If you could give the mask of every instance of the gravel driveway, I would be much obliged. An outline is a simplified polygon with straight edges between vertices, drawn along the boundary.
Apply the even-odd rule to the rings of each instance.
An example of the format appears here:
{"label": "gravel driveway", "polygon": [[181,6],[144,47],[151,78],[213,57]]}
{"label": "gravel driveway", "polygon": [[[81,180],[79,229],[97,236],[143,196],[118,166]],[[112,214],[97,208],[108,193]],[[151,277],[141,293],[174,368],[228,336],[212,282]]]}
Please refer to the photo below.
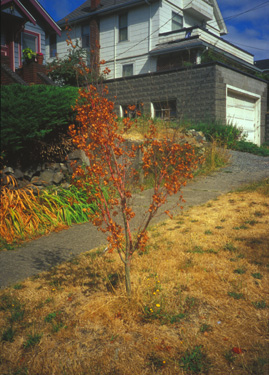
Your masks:
{"label": "gravel driveway", "polygon": [[[106,236],[89,223],[79,225],[75,225],[68,229],[57,233],[53,233],[27,243],[20,247],[14,250],[0,252],[0,288],[14,284],[30,276],[37,274],[71,258],[79,254],[90,250],[106,242]],[[229,151],[231,155],[231,164],[220,171],[206,177],[201,177],[190,183],[182,190],[185,201],[184,208],[186,209],[190,206],[199,205],[220,195],[248,183],[258,181],[269,176],[269,157],[263,157],[245,153],[233,151]],[[133,204],[136,215],[133,223],[134,227],[139,221],[146,208],[151,191],[146,191],[141,194],[136,196]],[[172,208],[175,204],[175,197],[171,198],[166,208]],[[168,219],[166,215],[160,215],[154,222]]]}

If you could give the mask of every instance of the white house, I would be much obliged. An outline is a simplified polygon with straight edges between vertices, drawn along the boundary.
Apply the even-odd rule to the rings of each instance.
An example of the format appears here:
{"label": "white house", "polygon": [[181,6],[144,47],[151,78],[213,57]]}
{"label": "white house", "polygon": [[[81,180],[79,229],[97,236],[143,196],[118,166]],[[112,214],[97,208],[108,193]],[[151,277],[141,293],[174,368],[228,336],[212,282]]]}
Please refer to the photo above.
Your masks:
{"label": "white house", "polygon": [[[118,95],[117,90],[113,88],[116,83],[118,88],[128,82],[129,88],[132,83],[132,98],[127,99],[125,93],[122,97],[121,102],[116,101],[116,108],[119,114],[123,114],[122,109],[128,104],[139,102],[141,94],[135,88],[134,79],[146,78],[150,75],[158,78],[162,72],[170,72],[180,69],[197,69],[205,63],[210,55],[220,56],[228,70],[232,64],[234,69],[241,67],[236,76],[222,72],[224,85],[221,90],[216,89],[218,82],[214,80],[214,109],[207,110],[210,118],[232,122],[244,128],[248,133],[249,139],[260,145],[264,137],[265,131],[264,116],[266,97],[266,84],[258,80],[245,79],[249,75],[255,75],[259,70],[254,64],[253,55],[224,40],[221,36],[228,32],[216,0],[88,0],[58,23],[63,30],[61,36],[55,35],[50,37],[46,53],[51,60],[57,56],[62,59],[68,52],[65,29],[66,19],[71,28],[70,35],[73,42],[77,42],[89,52],[91,62],[105,60],[105,67],[110,69],[108,80],[111,91]],[[160,104],[150,102],[145,106],[152,115],[162,116],[162,113],[169,113],[174,116],[193,118],[193,111],[187,110],[186,103],[184,114],[178,94],[174,90],[172,96],[167,92],[165,98],[160,94],[166,91],[165,85],[158,94]],[[222,107],[215,104],[221,91],[222,95],[225,85],[225,97],[222,97]],[[124,78],[124,83],[117,80]],[[197,94],[193,92],[193,99]],[[198,102],[202,99],[197,97]],[[239,74],[244,75],[243,79]]]}

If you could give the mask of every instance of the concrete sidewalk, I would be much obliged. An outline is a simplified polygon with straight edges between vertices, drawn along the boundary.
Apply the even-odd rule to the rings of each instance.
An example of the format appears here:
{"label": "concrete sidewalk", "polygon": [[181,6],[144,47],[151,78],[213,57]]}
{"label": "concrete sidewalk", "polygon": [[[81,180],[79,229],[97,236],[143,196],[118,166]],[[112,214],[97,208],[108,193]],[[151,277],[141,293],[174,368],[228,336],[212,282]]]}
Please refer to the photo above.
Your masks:
{"label": "concrete sidewalk", "polygon": [[[27,243],[13,250],[0,252],[0,288],[14,284],[28,277],[39,273],[67,260],[81,253],[88,251],[106,243],[106,235],[98,231],[96,227],[89,223],[79,225],[75,225],[66,230],[57,233],[53,233]],[[269,177],[269,157],[261,157],[249,154],[231,151],[231,164],[227,167],[206,177],[201,177],[196,180],[189,183],[182,191],[183,197],[186,201],[183,205],[185,211],[188,207],[202,204],[222,194],[237,188],[242,185],[260,180]],[[133,221],[134,228],[138,225],[145,211],[148,206],[149,198],[151,191],[145,191],[134,198],[133,206],[136,216]],[[171,197],[167,205],[162,208],[161,212],[174,207],[177,199],[176,197]],[[167,215],[163,214],[155,218],[154,222],[162,221],[167,219]],[[176,214],[181,212],[180,208],[171,211]]]}

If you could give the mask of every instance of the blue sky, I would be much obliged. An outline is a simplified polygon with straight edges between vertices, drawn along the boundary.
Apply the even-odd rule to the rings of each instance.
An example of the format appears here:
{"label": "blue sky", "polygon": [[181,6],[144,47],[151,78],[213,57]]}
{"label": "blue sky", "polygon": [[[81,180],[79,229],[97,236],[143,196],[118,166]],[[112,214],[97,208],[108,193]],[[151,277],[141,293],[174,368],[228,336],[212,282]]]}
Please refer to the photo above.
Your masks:
{"label": "blue sky", "polygon": [[[253,54],[255,60],[265,59],[269,59],[269,1],[261,0],[217,0],[228,30],[228,34],[224,38],[230,42],[247,51]],[[86,0],[39,0],[39,1],[49,14],[57,21],[62,18],[82,4]]]}

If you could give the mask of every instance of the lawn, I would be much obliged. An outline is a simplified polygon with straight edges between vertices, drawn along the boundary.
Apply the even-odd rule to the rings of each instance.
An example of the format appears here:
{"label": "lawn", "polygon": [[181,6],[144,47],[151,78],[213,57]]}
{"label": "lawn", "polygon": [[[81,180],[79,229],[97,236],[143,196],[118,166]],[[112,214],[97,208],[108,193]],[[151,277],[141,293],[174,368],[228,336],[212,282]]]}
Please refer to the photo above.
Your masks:
{"label": "lawn", "polygon": [[0,298],[0,373],[9,375],[86,374],[136,375],[147,374],[251,374],[264,375],[268,373],[268,255],[269,192],[267,180],[250,188],[224,195],[202,206],[192,208],[181,215],[151,228],[149,242],[145,253],[136,255],[132,265],[132,282],[133,294],[130,299],[126,298],[123,267],[117,254],[104,253],[102,248],[86,253],[65,264],[1,291]]}

